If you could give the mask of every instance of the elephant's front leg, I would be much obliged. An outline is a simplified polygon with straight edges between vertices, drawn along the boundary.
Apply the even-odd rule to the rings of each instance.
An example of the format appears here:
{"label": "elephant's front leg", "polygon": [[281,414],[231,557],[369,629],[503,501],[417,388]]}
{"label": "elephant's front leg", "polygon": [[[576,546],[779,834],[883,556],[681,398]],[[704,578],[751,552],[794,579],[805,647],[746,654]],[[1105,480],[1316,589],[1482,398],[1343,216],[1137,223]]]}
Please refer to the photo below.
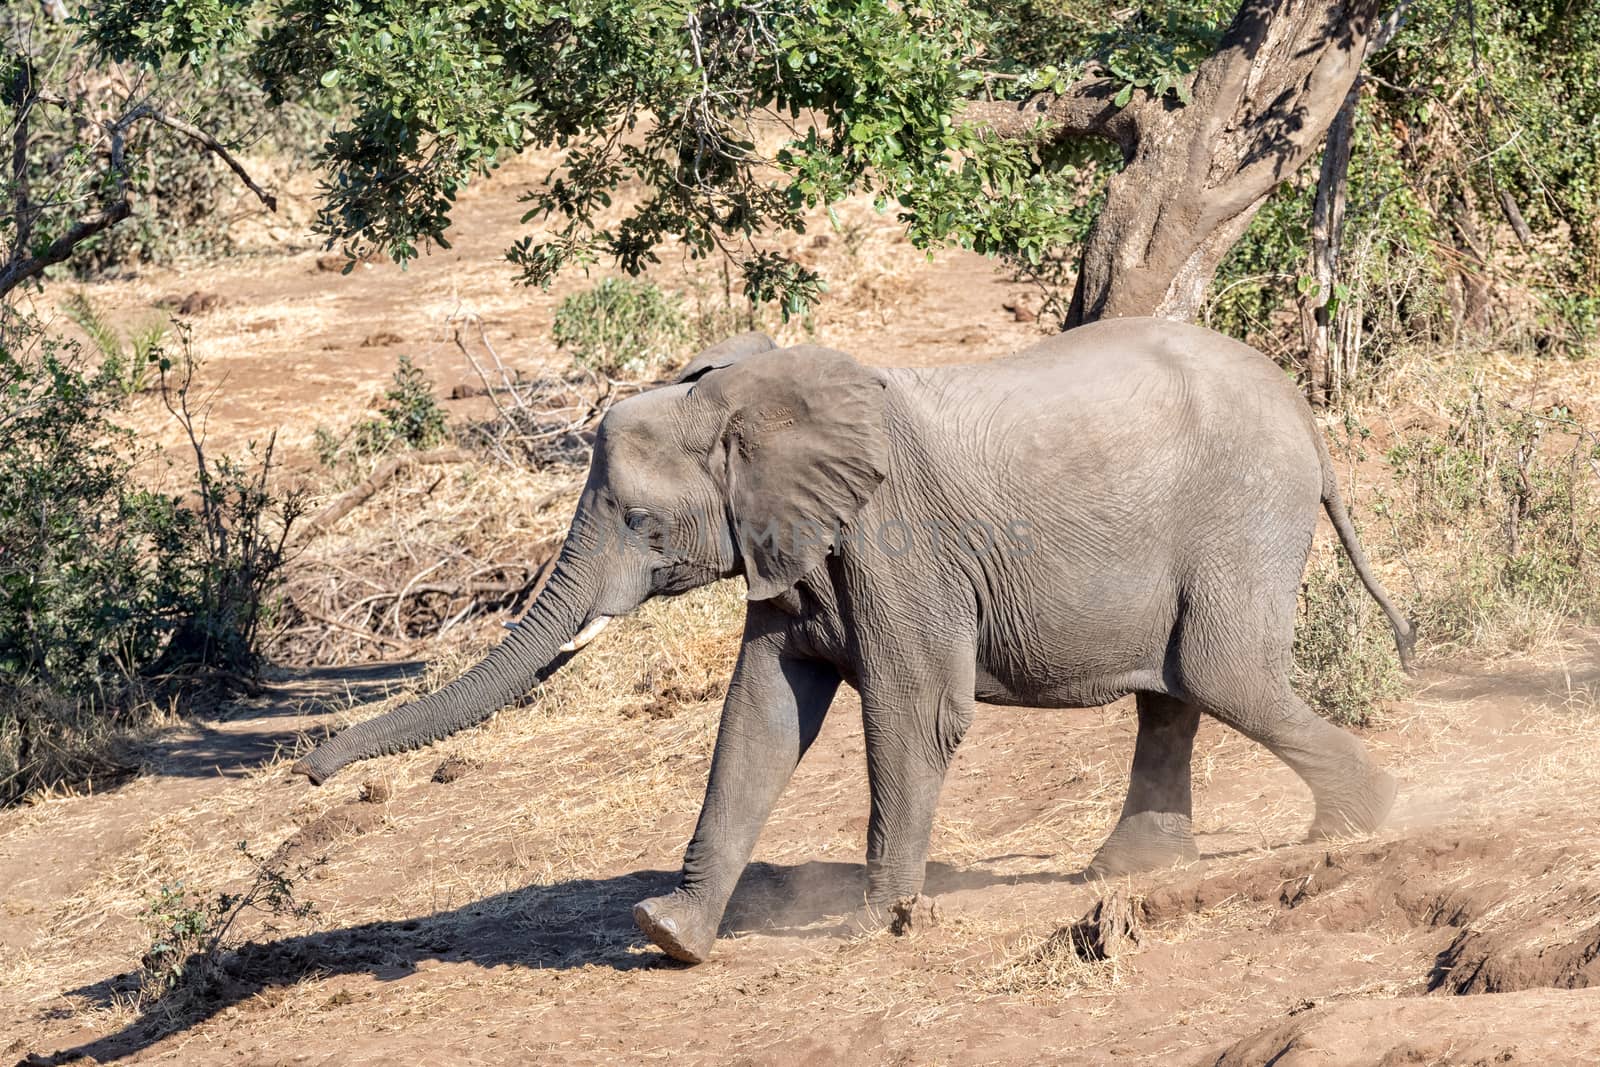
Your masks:
{"label": "elephant's front leg", "polygon": [[764,823],[799,761],[816,737],[841,678],[830,664],[781,656],[775,639],[750,640],[748,636],[729,685],[701,815],[685,856],[681,885],[671,894],[642,901],[634,909],[635,920],[646,935],[667,954],[683,962],[701,963],[710,953],[723,912],[739,878],[751,856]]}
{"label": "elephant's front leg", "polygon": [[975,655],[965,650],[919,670],[914,660],[901,666],[892,677],[864,684],[862,698],[871,805],[867,844],[867,918],[879,922],[894,901],[917,895],[923,887],[927,854],[937,803],[948,766],[973,717]]}

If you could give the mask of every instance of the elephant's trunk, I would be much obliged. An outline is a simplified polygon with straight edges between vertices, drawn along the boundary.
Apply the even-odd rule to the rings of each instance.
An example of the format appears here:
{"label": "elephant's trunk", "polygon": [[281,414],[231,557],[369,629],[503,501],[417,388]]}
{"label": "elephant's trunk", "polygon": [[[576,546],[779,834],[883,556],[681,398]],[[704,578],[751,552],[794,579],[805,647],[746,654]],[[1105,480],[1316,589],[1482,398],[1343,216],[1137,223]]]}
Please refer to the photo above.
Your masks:
{"label": "elephant's trunk", "polygon": [[598,628],[587,616],[593,599],[581,593],[566,566],[558,566],[528,614],[494,650],[458,679],[422,699],[352,726],[322,744],[296,763],[291,769],[318,785],[350,762],[418,748],[478,723],[524,694],[564,665]]}

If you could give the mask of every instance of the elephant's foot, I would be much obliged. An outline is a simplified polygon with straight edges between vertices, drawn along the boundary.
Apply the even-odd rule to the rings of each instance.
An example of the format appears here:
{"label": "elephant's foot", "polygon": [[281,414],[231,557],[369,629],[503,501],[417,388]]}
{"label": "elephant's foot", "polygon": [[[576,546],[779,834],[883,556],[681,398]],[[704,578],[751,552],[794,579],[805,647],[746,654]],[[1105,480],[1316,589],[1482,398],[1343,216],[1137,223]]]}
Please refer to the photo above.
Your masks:
{"label": "elephant's foot", "polygon": [[1195,861],[1200,856],[1192,835],[1190,817],[1174,812],[1143,811],[1122,818],[1084,872],[1089,878],[1111,878]]}
{"label": "elephant's foot", "polygon": [[941,922],[942,912],[936,900],[918,891],[914,894],[875,902],[868,901],[844,917],[839,930],[847,937],[871,936],[886,930],[892,935],[903,936],[938,926]]}
{"label": "elephant's foot", "polygon": [[718,919],[708,917],[704,908],[681,891],[648,899],[634,905],[633,914],[636,924],[647,937],[673,959],[692,964],[704,962],[709,956],[716,938]]}
{"label": "elephant's foot", "polygon": [[1388,772],[1373,767],[1365,781],[1356,789],[1341,789],[1335,796],[1318,796],[1316,803],[1316,812],[1307,836],[1308,841],[1372,833],[1381,825],[1392,809],[1398,790],[1398,781]]}

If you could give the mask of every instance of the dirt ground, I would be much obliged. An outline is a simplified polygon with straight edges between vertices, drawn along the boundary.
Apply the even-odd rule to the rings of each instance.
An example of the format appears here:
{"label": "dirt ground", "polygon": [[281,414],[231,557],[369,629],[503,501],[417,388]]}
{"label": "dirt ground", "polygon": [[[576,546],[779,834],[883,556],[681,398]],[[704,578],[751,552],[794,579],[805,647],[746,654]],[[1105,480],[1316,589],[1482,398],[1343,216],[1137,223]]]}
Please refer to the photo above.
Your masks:
{"label": "dirt ground", "polygon": [[[152,739],[142,776],[121,787],[0,812],[0,1054],[27,1062],[327,1063],[870,1063],[1577,1064],[1600,1058],[1600,634],[1573,633],[1526,658],[1426,664],[1366,738],[1404,783],[1395,818],[1374,838],[1313,846],[1298,843],[1311,811],[1307,791],[1265,752],[1210,721],[1202,725],[1196,760],[1197,864],[1105,886],[1077,878],[1120,807],[1134,737],[1131,700],[1087,712],[983,708],[947,779],[928,872],[939,915],[904,935],[847,936],[837,924],[861,896],[867,797],[858,703],[845,692],[770,823],[710,962],[691,969],[668,961],[633,929],[631,903],[669,888],[699,808],[742,591],[728,582],[624,619],[572,668],[575,680],[428,750],[351,767],[319,791],[286,771],[296,742],[404,697],[424,676],[415,660],[279,673],[266,695]],[[549,318],[559,296],[515,288],[500,254],[516,231],[515,170],[465,198],[454,249],[413,266],[368,265],[347,276],[319,268],[317,251],[265,254],[88,288],[96,304],[133,323],[170,295],[215,291],[225,303],[195,319],[195,337],[218,393],[210,430],[222,448],[274,430],[302,466],[316,425],[341,426],[368,409],[404,351],[446,389],[472,372],[450,339],[452,315],[477,314],[508,363],[533,371],[550,364]],[[864,215],[860,231],[799,239],[841,282],[816,322],[816,337],[881,365],[984,360],[1027,344],[1036,328],[1003,307],[1027,294],[980,258],[950,252],[924,259]],[[249,874],[235,843],[311,867],[296,889],[317,911],[306,920],[245,914],[237,932],[247,939],[208,998],[178,1018],[133,1007],[133,976],[151,939],[138,916],[157,886],[179,880],[198,892],[236,891]],[[1070,927],[1105,897],[1132,923],[1133,939],[1109,959],[1087,963],[1072,951]],[[448,676],[497,632],[486,620],[433,671]],[[152,433],[167,433],[152,397],[139,411]],[[657,697],[662,670],[693,680]],[[684,275],[721,293],[714,267]]]}

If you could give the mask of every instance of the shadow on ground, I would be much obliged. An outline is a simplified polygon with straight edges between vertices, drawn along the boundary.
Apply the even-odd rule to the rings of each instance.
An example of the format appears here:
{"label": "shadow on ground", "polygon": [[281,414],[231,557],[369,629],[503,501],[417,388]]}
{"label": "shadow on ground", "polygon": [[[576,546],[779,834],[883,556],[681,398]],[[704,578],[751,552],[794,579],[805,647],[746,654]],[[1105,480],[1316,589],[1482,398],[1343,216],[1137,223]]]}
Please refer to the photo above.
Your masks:
{"label": "shadow on ground", "polygon": [[1455,701],[1502,700],[1527,703],[1531,695],[1548,707],[1583,709],[1600,703],[1600,641],[1585,640],[1568,664],[1562,667],[1493,665],[1491,669],[1478,662],[1460,659],[1441,662],[1427,672],[1426,685],[1418,694],[1423,697]]}
{"label": "shadow on ground", "polygon": [[233,705],[226,713],[208,720],[196,720],[156,738],[139,754],[142,773],[168,777],[241,777],[284,752],[292,751],[302,732],[320,736],[320,728],[306,729],[305,717],[321,715],[383,698],[426,668],[422,661],[409,661],[301,670],[269,684],[258,699]]}
{"label": "shadow on ground", "polygon": [[[135,1054],[174,1033],[191,1028],[266,989],[292,985],[308,977],[364,973],[384,982],[406,978],[423,960],[545,969],[603,966],[620,970],[684,967],[653,950],[631,922],[631,906],[640,899],[670,891],[679,879],[677,871],[647,870],[601,879],[584,879],[508,891],[454,910],[404,920],[380,921],[245,946],[222,961],[221,976],[175,1027],[159,1004],[121,1031],[51,1055],[31,1055],[22,1064],[62,1064],[88,1057],[101,1063]],[[867,878],[863,864],[815,861],[795,865],[751,864],[738,886],[721,929],[724,937],[756,932],[795,937],[836,937],[844,934],[843,919],[861,904]],[[926,890],[934,895],[1001,884],[1081,881],[1081,875],[1046,872],[1016,875],[929,863]],[[137,990],[137,974],[130,971],[66,993],[93,1006],[107,1006]]]}

